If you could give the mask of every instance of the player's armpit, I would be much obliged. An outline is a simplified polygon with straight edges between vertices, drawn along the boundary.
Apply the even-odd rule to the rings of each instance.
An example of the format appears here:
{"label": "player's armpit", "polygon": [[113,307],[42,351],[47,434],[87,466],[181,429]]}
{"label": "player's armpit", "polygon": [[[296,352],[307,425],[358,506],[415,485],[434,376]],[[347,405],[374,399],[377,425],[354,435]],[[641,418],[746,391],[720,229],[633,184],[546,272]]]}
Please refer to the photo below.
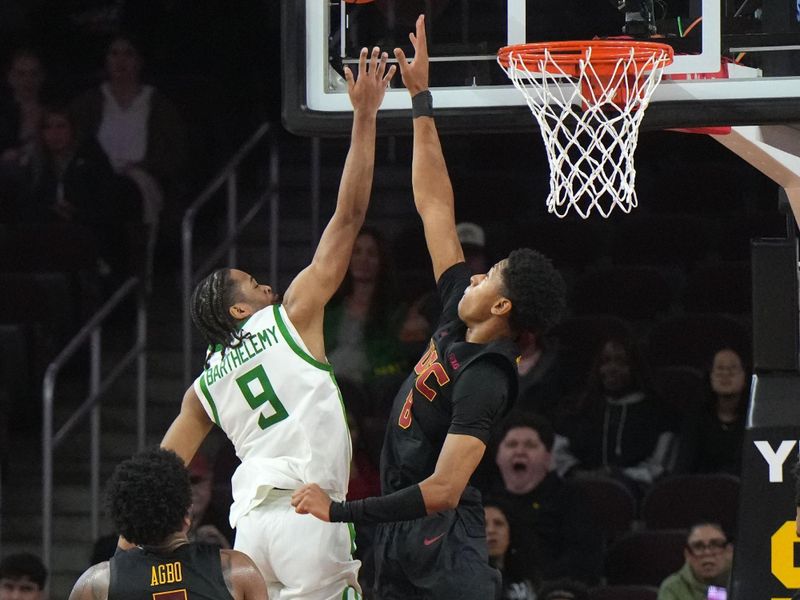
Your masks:
{"label": "player's armpit", "polygon": [[180,412],[169,428],[161,442],[161,447],[175,451],[187,465],[191,461],[200,445],[210,430],[213,424],[204,409],[199,398],[194,390],[193,386],[189,386],[185,394],[182,403]]}
{"label": "player's armpit", "polygon": [[483,456],[486,446],[480,439],[469,435],[455,434],[447,434],[433,474],[419,484],[428,514],[456,507],[462,494],[475,470],[478,466]]}

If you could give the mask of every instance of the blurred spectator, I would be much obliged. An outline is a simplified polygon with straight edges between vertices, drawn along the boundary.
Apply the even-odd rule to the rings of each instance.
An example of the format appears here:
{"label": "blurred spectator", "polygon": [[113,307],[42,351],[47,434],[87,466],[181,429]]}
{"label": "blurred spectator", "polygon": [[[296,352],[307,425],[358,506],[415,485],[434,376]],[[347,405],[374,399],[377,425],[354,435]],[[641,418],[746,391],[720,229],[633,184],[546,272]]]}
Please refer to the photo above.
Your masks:
{"label": "blurred spectator", "polygon": [[7,88],[0,96],[0,162],[7,164],[25,164],[36,142],[42,111],[42,89],[45,79],[45,71],[39,55],[31,48],[21,48],[12,54],[6,73]]}
{"label": "blurred spectator", "polygon": [[0,223],[12,222],[16,216],[16,203],[22,189],[25,170],[29,162],[35,146],[42,112],[42,88],[45,77],[44,68],[38,54],[28,48],[21,48],[13,53],[5,71],[5,84],[0,91]]}
{"label": "blurred spectator", "polygon": [[585,500],[577,489],[564,481],[552,469],[552,450],[555,436],[551,424],[542,416],[511,413],[503,423],[498,433],[495,459],[503,484],[493,493],[507,503],[511,528],[512,566],[535,582],[567,577],[591,584],[598,580],[602,567],[602,550],[599,530],[593,522]]}
{"label": "blurred spectator", "polygon": [[175,106],[153,86],[144,83],[142,73],[144,66],[141,46],[130,36],[121,34],[114,37],[108,47],[106,57],[107,80],[98,87],[88,91],[75,100],[72,106],[81,135],[96,137],[116,172],[127,177],[142,200],[142,212],[144,223],[155,223],[165,197],[174,197],[180,194],[184,184],[188,152],[185,126]]}
{"label": "blurred spectator", "polygon": [[225,549],[231,549],[233,541],[233,533],[226,514],[219,514],[212,502],[213,478],[212,466],[208,458],[202,453],[197,453],[188,467],[190,478],[192,497],[192,504],[190,510],[192,523],[189,532],[189,537],[191,541],[216,544]]}
{"label": "blurred spectator", "polygon": [[540,339],[529,333],[524,333],[517,339],[521,354],[518,362],[519,386],[516,408],[524,412],[543,415],[552,423],[557,422],[561,409],[560,402],[564,395],[564,387],[563,382],[565,375],[560,359],[560,343],[554,339]]}
{"label": "blurred spectator", "polygon": [[479,274],[486,273],[489,268],[489,261],[485,249],[486,240],[484,229],[475,223],[467,222],[461,222],[456,226],[457,234],[463,250],[466,264],[472,274]]}
{"label": "blurred spectator", "polygon": [[574,475],[612,475],[631,485],[632,491],[641,493],[667,470],[671,456],[676,419],[656,395],[651,385],[648,367],[631,335],[615,336],[605,339],[595,358],[584,390],[567,418],[563,419],[560,432],[569,440],[563,457],[559,457],[559,470]]}
{"label": "blurred spectator", "polygon": [[484,501],[486,537],[490,564],[501,572],[502,578],[502,600],[536,600],[531,581],[515,573],[513,567],[513,561],[508,561],[507,557],[510,552],[510,542],[511,530],[508,518],[503,507],[503,501],[490,498]]}
{"label": "blurred spectator", "polygon": [[[363,415],[369,401],[361,386],[345,378],[336,378],[346,410],[352,446],[352,453],[349,482],[346,500],[356,500],[380,495],[380,475],[376,466],[380,449],[381,440],[370,440],[365,425],[367,419]],[[375,567],[374,556],[375,523],[361,523],[355,530],[355,549],[354,556],[362,562],[358,576],[359,582],[365,593],[365,598],[369,598],[369,591],[373,587]],[[371,441],[377,442],[377,449],[372,447]]]}
{"label": "blurred spectator", "polygon": [[664,580],[659,589],[658,600],[706,600],[708,596],[708,589],[710,585],[727,588],[730,578],[733,553],[733,546],[720,525],[712,523],[702,523],[692,527],[689,533],[684,551],[685,563],[681,569]]}
{"label": "blurred spectator", "polygon": [[44,589],[47,579],[47,570],[38,556],[28,553],[19,553],[6,556],[0,563],[0,600],[44,600]]}
{"label": "blurred spectator", "polygon": [[349,411],[347,416],[353,450],[347,500],[356,500],[380,495],[380,480],[379,473],[364,444],[358,417]]}
{"label": "blurred spectator", "polygon": [[692,473],[712,473],[721,472],[739,475],[741,468],[741,453],[749,393],[748,375],[740,355],[729,347],[718,351],[714,356],[710,372],[710,386],[704,403],[694,408],[685,418],[680,440],[680,447],[676,467],[676,471]]}
{"label": "blurred spectator", "polygon": [[561,579],[543,584],[538,591],[537,600],[589,600],[589,593],[587,587],[582,583],[566,579]]}
{"label": "blurred spectator", "polygon": [[326,308],[324,327],[325,344],[328,357],[337,376],[343,376],[359,384],[367,384],[379,377],[403,374],[407,366],[398,337],[400,322],[405,309],[398,304],[396,291],[382,238],[375,228],[364,227],[355,241],[348,271],[340,288]]}
{"label": "blurred spectator", "polygon": [[82,225],[91,229],[97,242],[100,255],[113,272],[123,275],[130,271],[125,223],[136,222],[140,217],[140,208],[134,199],[118,193],[118,180],[103,152],[94,140],[88,139],[79,145],[74,125],[67,107],[53,104],[44,107],[39,143],[26,170],[25,185],[18,200],[17,215],[21,221],[41,223],[52,222],[67,222]]}

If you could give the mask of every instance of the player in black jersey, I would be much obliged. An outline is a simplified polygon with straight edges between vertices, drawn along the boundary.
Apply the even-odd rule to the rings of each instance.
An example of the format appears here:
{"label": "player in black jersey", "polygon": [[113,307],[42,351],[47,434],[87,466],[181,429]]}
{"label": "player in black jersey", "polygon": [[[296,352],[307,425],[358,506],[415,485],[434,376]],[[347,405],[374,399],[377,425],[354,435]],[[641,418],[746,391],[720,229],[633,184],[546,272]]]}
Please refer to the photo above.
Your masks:
{"label": "player in black jersey", "polygon": [[428,87],[428,59],[423,16],[410,37],[416,57],[410,64],[400,48],[395,50],[404,83],[411,95],[414,120],[414,144],[412,174],[415,205],[421,217],[444,311],[427,349],[396,396],[386,433],[381,462],[382,497],[333,503],[315,483],[296,490],[292,502],[297,512],[309,513],[325,521],[379,522],[376,538],[376,592],[381,600],[401,598],[480,600],[494,599],[500,591],[500,573],[489,566],[480,493],[468,484],[485,451],[491,428],[511,408],[517,385],[515,338],[523,331],[540,335],[558,320],[565,307],[565,283],[548,259],[533,250],[521,248],[493,266],[487,274],[470,277],[456,232],[453,194],[433,117],[432,100]]}
{"label": "player in black jersey", "polygon": [[262,600],[267,598],[266,584],[256,566],[246,554],[232,550],[222,550],[217,546],[189,542],[187,538],[191,492],[189,474],[182,461],[175,453],[162,449],[154,449],[139,454],[117,466],[109,482],[107,494],[108,510],[117,530],[125,540],[134,546],[127,550],[122,549],[123,543],[111,560],[95,565],[82,574],[72,590],[69,600]]}

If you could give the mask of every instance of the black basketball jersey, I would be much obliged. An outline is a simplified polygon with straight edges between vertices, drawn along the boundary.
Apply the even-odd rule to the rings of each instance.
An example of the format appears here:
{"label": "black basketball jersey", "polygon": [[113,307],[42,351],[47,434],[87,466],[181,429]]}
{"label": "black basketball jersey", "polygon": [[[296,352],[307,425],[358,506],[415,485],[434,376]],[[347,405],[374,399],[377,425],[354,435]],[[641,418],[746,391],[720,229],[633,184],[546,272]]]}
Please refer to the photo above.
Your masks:
{"label": "black basketball jersey", "polygon": [[[404,382],[394,400],[386,432],[381,459],[381,476],[382,494],[388,494],[419,482],[432,475],[447,433],[471,433],[468,423],[462,430],[452,426],[453,414],[453,390],[460,376],[477,361],[491,361],[494,365],[492,381],[484,382],[493,397],[484,399],[501,407],[491,415],[494,423],[507,412],[517,393],[516,359],[519,353],[515,344],[506,338],[485,345],[465,342],[466,326],[457,317],[458,304],[469,282],[470,275],[464,263],[460,263],[443,272],[438,284],[443,306],[442,318],[428,345],[427,349],[408,378]],[[483,402],[484,398],[473,398],[471,402]]]}
{"label": "black basketball jersey", "polygon": [[117,552],[110,561],[110,578],[108,600],[233,600],[223,578],[219,546],[195,543],[181,545],[169,554],[158,554],[146,548],[134,548],[130,550]]}

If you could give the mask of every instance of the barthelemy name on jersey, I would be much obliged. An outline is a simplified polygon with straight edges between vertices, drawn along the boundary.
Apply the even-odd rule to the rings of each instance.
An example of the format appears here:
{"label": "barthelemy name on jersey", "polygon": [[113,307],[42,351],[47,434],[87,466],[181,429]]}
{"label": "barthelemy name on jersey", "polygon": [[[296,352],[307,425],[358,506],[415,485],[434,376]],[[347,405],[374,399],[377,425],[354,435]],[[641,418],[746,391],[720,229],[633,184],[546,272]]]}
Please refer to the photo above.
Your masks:
{"label": "barthelemy name on jersey", "polygon": [[241,344],[233,348],[228,348],[225,352],[221,362],[212,366],[205,370],[203,375],[206,379],[207,385],[211,385],[239,366],[247,362],[267,349],[281,342],[276,332],[276,326],[272,326],[251,335],[243,339]]}

